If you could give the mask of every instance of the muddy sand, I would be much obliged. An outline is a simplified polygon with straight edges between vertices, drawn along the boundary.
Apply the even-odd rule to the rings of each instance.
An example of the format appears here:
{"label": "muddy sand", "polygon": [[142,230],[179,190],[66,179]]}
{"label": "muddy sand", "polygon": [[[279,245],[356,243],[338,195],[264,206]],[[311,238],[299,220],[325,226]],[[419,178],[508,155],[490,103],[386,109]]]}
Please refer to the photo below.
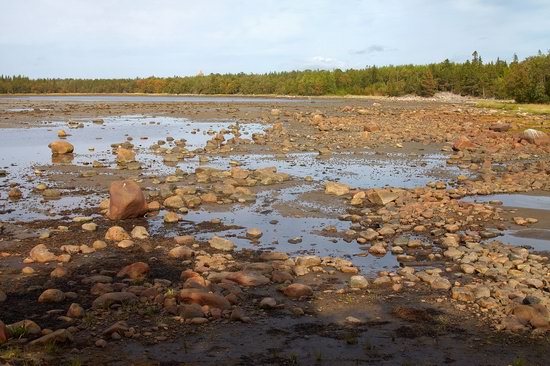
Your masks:
{"label": "muddy sand", "polygon": [[[453,104],[427,100],[278,98],[210,98],[83,96],[0,98],[0,359],[3,364],[138,365],[313,365],[404,364],[544,365],[550,353],[550,145],[545,138],[532,139],[527,129],[549,132],[550,117],[476,108],[466,103]],[[136,218],[111,220],[120,193],[108,191],[118,181],[135,182],[146,200],[146,213]]]}

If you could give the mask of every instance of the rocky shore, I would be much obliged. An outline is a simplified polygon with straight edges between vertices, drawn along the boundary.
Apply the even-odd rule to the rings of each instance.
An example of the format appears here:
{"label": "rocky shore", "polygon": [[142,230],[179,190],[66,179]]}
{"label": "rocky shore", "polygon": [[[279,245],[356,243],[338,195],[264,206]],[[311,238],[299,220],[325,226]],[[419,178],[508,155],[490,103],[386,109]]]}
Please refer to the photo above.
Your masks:
{"label": "rocky shore", "polygon": [[[273,105],[258,103],[91,103],[0,100],[1,133],[13,131],[43,131],[43,138],[22,149],[43,148],[51,162],[32,157],[0,164],[0,362],[7,364],[247,364],[489,364],[546,364],[550,324],[550,236],[541,238],[549,243],[547,252],[508,243],[502,233],[527,228],[543,232],[550,227],[550,207],[542,203],[538,209],[510,206],[498,199],[479,202],[474,198],[503,194],[547,198],[550,191],[550,117],[476,108],[469,105],[416,100],[321,100]],[[123,124],[108,118],[131,115],[182,118],[164,132],[162,122],[139,120],[120,135],[115,134]],[[395,159],[401,159],[412,173],[399,182],[399,167],[386,171]],[[139,133],[144,127],[161,130],[162,139]],[[422,171],[432,156],[440,157],[442,165]],[[86,140],[86,134],[96,131],[102,136]],[[381,176],[370,176],[373,163]]]}

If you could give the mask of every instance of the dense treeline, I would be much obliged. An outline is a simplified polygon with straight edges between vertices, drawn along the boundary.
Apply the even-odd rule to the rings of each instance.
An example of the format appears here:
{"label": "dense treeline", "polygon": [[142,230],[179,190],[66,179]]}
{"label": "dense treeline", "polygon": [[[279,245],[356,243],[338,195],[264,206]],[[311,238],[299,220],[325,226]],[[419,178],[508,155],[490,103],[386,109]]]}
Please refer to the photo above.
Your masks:
{"label": "dense treeline", "polygon": [[0,93],[159,93],[182,94],[267,94],[290,95],[378,95],[397,96],[411,94],[430,96],[439,91],[446,91],[458,94],[480,97],[512,98],[519,102],[545,103],[550,101],[550,52],[543,55],[540,51],[537,56],[530,57],[520,62],[517,57],[510,63],[501,60],[485,63],[475,51],[471,59],[463,63],[445,61],[429,65],[371,66],[364,69],[334,70],[312,70],[258,74],[215,74],[184,77],[121,79],[32,79],[22,76],[0,76]]}

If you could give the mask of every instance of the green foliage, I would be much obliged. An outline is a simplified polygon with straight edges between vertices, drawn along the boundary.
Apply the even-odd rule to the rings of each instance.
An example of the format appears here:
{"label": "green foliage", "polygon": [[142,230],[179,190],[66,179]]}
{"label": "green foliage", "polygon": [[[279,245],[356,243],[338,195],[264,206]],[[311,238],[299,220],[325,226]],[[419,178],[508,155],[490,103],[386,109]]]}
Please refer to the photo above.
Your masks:
{"label": "green foliage", "polygon": [[511,64],[498,59],[494,62],[484,63],[478,52],[473,52],[472,59],[462,63],[457,63],[446,60],[442,62],[428,65],[370,66],[363,69],[335,70],[312,70],[268,73],[264,74],[215,74],[184,77],[120,79],[32,79],[22,76],[0,76],[0,94],[31,93],[149,93],[194,94],[287,95],[379,95],[398,96],[412,94],[423,96],[432,96],[437,92],[444,91],[477,97],[512,98],[521,103],[544,103],[550,101],[550,53],[530,57],[520,62],[516,56]]}

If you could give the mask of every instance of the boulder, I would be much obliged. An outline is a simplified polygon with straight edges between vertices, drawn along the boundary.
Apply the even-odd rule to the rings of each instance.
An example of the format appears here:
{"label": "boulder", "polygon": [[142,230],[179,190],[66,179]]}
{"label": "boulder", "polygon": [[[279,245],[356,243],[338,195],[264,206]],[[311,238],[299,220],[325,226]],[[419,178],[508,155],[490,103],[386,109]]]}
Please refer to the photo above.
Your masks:
{"label": "boulder", "polygon": [[41,345],[39,346],[55,343],[63,343],[72,342],[74,339],[73,334],[66,329],[60,329],[55,331],[33,341],[29,343],[30,346]]}
{"label": "boulder", "polygon": [[181,259],[187,259],[191,258],[194,254],[194,251],[190,248],[186,246],[177,246],[175,247],[169,251],[168,256],[172,258]]}
{"label": "boulder", "polygon": [[212,293],[207,292],[201,289],[187,288],[181,290],[179,294],[180,299],[184,302],[189,303],[196,303],[202,305],[206,305],[224,310],[227,310],[231,308],[231,305],[227,299],[220,295]]}
{"label": "boulder", "polygon": [[307,285],[296,283],[295,283],[288,286],[284,289],[284,294],[288,297],[293,298],[308,297],[312,295],[313,291],[311,287]]}
{"label": "boulder", "polygon": [[131,237],[134,239],[142,240],[147,238],[150,236],[146,228],[142,226],[135,226],[131,232]]}
{"label": "boulder", "polygon": [[56,289],[47,289],[39,296],[38,301],[40,303],[59,303],[64,301],[65,299],[65,295],[63,291]]}
{"label": "boulder", "polygon": [[118,272],[117,277],[122,278],[127,277],[134,280],[138,279],[142,279],[146,277],[150,272],[150,268],[148,264],[143,262],[137,262],[126,266]]}
{"label": "boulder", "polygon": [[259,306],[260,308],[267,309],[275,308],[277,305],[277,303],[275,299],[271,297],[265,297],[260,301]]}
{"label": "boulder", "polygon": [[470,289],[461,287],[453,287],[451,291],[451,297],[455,300],[467,302],[470,302],[474,300],[474,295]]}
{"label": "boulder", "polygon": [[271,280],[260,273],[252,271],[239,271],[237,272],[232,272],[227,275],[226,278],[239,284],[244,286],[251,287],[259,286],[268,284]]}
{"label": "boulder", "polygon": [[57,260],[57,256],[50,252],[46,245],[42,244],[37,244],[30,252],[30,256],[33,261],[40,263],[51,262]]}
{"label": "boulder", "polygon": [[99,308],[104,308],[109,306],[114,303],[132,303],[137,302],[138,299],[136,295],[130,292],[109,292],[103,294],[93,301],[92,306],[94,309]]}
{"label": "boulder", "polygon": [[230,251],[234,249],[235,248],[235,244],[230,240],[216,236],[213,237],[213,238],[209,240],[209,243],[212,248],[225,251]]}
{"label": "boulder", "polygon": [[532,144],[538,145],[542,145],[547,144],[550,142],[550,137],[545,133],[544,132],[533,129],[527,129],[522,132],[521,138]]}
{"label": "boulder", "polygon": [[544,305],[538,304],[533,305],[517,305],[513,310],[513,315],[523,324],[529,324],[535,328],[539,328],[550,329],[550,313]]}
{"label": "boulder", "polygon": [[367,191],[367,197],[370,202],[377,205],[385,205],[399,198],[399,195],[396,193],[386,189],[375,189]]}
{"label": "boulder", "polygon": [[280,261],[284,261],[288,259],[289,257],[287,253],[281,252],[264,252],[260,255],[260,259],[264,261],[273,261],[275,260]]}
{"label": "boulder", "polygon": [[263,234],[260,228],[251,228],[247,230],[246,235],[249,238],[256,239],[260,238]]}
{"label": "boulder", "polygon": [[47,146],[51,149],[53,155],[60,155],[72,153],[74,150],[74,146],[68,142],[66,141],[56,141],[51,143]]}
{"label": "boulder", "polygon": [[348,194],[350,192],[350,188],[348,185],[335,182],[327,182],[325,185],[325,194],[340,196]]}
{"label": "boulder", "polygon": [[36,336],[41,334],[42,330],[40,326],[32,320],[25,319],[14,323],[10,324],[7,326],[8,332],[12,332],[12,330],[19,330],[23,329],[27,335],[29,335]]}
{"label": "boulder", "polygon": [[148,210],[147,202],[144,195],[139,185],[133,181],[129,180],[125,180],[123,181],[116,181],[112,182],[109,191],[110,195],[110,199],[108,217],[112,220],[117,220],[140,217],[146,214]]}
{"label": "boulder", "polygon": [[452,148],[456,151],[470,150],[476,148],[477,145],[475,144],[465,136],[460,136],[453,144]]}
{"label": "boulder", "polygon": [[164,200],[163,205],[168,208],[177,209],[181,208],[185,206],[185,203],[182,198],[178,195],[174,195],[169,197]]}
{"label": "boulder", "polygon": [[83,317],[85,313],[84,309],[80,305],[76,303],[72,303],[69,308],[67,313],[67,317],[76,318],[81,318]]}
{"label": "boulder", "polygon": [[117,163],[122,164],[123,164],[136,161],[135,160],[135,152],[129,149],[124,149],[126,148],[119,147],[117,150]]}
{"label": "boulder", "polygon": [[368,287],[368,281],[364,276],[360,275],[354,275],[356,276],[351,276],[349,283],[349,285],[351,288],[355,288],[362,289]]}
{"label": "boulder", "polygon": [[511,125],[510,123],[502,122],[499,121],[490,125],[489,129],[496,132],[505,132],[511,129]]}
{"label": "boulder", "polygon": [[125,229],[119,226],[111,226],[107,231],[105,235],[105,239],[107,240],[118,241],[126,240],[130,239],[130,235],[127,233]]}

